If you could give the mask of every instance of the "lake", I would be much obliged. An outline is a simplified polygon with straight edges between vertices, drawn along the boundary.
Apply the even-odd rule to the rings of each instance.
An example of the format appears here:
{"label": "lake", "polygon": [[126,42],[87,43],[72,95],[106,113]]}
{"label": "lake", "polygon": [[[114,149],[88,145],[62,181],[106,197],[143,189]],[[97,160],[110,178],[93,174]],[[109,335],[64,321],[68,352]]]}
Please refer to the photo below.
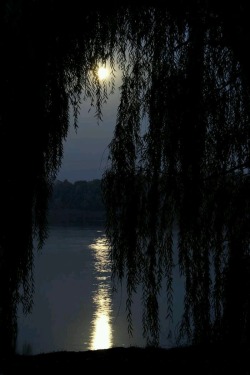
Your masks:
{"label": "lake", "polygon": [[[128,333],[128,326],[126,318],[126,290],[122,286],[117,293],[112,294],[112,289],[109,257],[105,239],[105,233],[103,227],[89,227],[83,228],[69,226],[71,227],[51,227],[49,236],[41,252],[35,254],[34,269],[35,290],[34,299],[34,304],[31,315],[24,316],[20,309],[18,320],[18,329],[17,352],[22,353],[30,353],[35,354],[56,351],[74,351],[93,350],[118,346],[137,346],[144,347],[146,342],[142,334],[142,310],[140,302],[140,292],[135,295],[133,307],[133,338]],[[165,322],[165,295],[160,298],[160,316],[162,326],[160,336],[160,347],[170,347],[175,345],[174,339],[168,339],[168,327]],[[175,294],[174,309],[175,323],[179,320],[182,309],[183,287],[182,281],[179,277],[174,287]]]}

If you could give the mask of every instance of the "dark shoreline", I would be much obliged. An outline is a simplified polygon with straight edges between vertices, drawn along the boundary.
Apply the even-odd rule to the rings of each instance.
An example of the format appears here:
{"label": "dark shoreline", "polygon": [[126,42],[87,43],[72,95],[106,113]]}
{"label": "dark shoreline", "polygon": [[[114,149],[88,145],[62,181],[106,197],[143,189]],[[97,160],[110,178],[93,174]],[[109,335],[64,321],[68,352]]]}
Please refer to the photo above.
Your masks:
{"label": "dark shoreline", "polygon": [[118,347],[91,351],[73,352],[55,352],[28,356],[18,355],[8,360],[1,360],[0,375],[13,374],[38,374],[49,375],[66,374],[71,375],[81,371],[99,371],[103,372],[107,371],[108,374],[127,373],[136,371],[155,372],[165,372],[172,375],[186,374],[213,375],[225,374],[246,375],[250,373],[250,349],[215,346],[208,347],[195,347],[189,346],[169,349],[148,347],[144,348],[136,347]]}

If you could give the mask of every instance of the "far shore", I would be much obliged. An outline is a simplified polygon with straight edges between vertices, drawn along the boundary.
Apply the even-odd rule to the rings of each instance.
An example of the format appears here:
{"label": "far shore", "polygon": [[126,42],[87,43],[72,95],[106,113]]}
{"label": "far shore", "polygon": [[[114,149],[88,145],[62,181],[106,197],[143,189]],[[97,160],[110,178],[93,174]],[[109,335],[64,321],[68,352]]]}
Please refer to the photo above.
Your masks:
{"label": "far shore", "polygon": [[58,225],[66,225],[68,226],[73,225],[77,225],[81,226],[86,225],[104,225],[105,219],[105,210],[88,210],[74,209],[62,208],[58,208],[49,210],[48,215],[48,221],[49,225],[53,226]]}

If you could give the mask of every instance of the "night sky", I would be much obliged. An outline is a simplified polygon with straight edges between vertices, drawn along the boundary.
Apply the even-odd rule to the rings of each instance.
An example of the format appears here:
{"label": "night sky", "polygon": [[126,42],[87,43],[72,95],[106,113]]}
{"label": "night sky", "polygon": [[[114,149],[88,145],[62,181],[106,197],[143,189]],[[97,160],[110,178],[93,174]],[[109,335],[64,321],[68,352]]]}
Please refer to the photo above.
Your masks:
{"label": "night sky", "polygon": [[61,168],[58,174],[57,178],[62,181],[66,179],[71,182],[80,181],[84,180],[89,181],[95,179],[100,179],[107,165],[108,150],[108,146],[112,138],[116,121],[116,115],[119,102],[119,92],[120,81],[117,74],[116,83],[116,88],[114,93],[110,95],[108,101],[103,106],[103,116],[102,121],[98,121],[95,115],[95,108],[90,106],[90,101],[82,102],[81,109],[78,120],[78,128],[76,132],[73,126],[73,119],[72,119],[68,136],[64,144],[64,155]]}

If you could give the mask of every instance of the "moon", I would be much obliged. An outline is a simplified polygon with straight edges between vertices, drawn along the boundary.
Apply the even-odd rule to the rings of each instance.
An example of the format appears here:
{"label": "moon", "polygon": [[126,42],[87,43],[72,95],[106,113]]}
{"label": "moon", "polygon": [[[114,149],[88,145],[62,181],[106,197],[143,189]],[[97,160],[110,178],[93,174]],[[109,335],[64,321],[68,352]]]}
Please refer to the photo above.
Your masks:
{"label": "moon", "polygon": [[98,70],[98,76],[100,80],[105,80],[108,76],[109,74],[108,69],[102,66],[103,67],[99,67]]}

